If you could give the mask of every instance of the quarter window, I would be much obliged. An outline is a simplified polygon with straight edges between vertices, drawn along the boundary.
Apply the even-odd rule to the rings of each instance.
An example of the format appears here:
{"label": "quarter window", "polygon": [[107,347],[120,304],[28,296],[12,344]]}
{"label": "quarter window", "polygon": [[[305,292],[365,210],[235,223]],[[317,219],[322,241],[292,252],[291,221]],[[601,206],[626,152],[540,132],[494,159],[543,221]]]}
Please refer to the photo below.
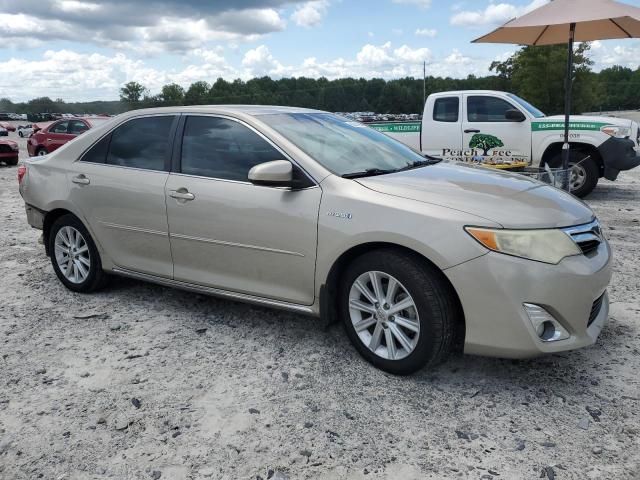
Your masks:
{"label": "quarter window", "polygon": [[50,133],[65,134],[67,133],[68,127],[69,122],[65,121],[59,123],[55,125],[50,129]]}
{"label": "quarter window", "polygon": [[94,145],[82,156],[81,161],[85,162],[96,163],[103,163],[105,162],[109,147],[109,144],[111,136],[107,135]]}
{"label": "quarter window", "polygon": [[513,105],[506,101],[496,97],[484,96],[469,96],[467,99],[467,114],[469,122],[510,122],[506,117],[506,112],[515,108]]}
{"label": "quarter window", "polygon": [[107,164],[151,170],[165,170],[169,153],[171,128],[174,120],[174,116],[154,116],[131,120],[115,129],[111,135],[111,140],[106,162]]}
{"label": "quarter window", "polygon": [[248,172],[253,166],[270,161],[283,159],[283,155],[260,136],[245,126],[235,121],[222,118],[199,116],[189,116],[186,121],[182,144],[181,167],[181,173],[228,180],[243,181],[248,181]]}
{"label": "quarter window", "polygon": [[433,119],[434,121],[445,122],[458,122],[459,116],[459,97],[447,97],[436,99],[434,104]]}

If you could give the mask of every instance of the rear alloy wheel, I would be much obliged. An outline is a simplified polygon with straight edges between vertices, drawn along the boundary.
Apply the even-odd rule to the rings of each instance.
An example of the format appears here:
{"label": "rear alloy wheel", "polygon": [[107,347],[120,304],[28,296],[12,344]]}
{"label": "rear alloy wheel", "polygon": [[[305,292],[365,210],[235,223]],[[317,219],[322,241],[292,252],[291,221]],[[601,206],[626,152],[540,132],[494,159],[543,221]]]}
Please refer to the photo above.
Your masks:
{"label": "rear alloy wheel", "polygon": [[103,285],[105,278],[98,251],[88,232],[82,223],[73,215],[64,215],[55,221],[49,234],[49,252],[54,270],[61,282],[70,290],[83,293],[91,292],[98,289]]}
{"label": "rear alloy wheel", "polygon": [[455,296],[441,272],[416,255],[393,249],[382,249],[369,252],[356,259],[347,268],[340,285],[340,314],[351,341],[362,356],[376,366],[390,373],[404,375],[412,373],[428,365],[432,365],[442,360],[450,352],[454,331],[454,326],[458,310]]}

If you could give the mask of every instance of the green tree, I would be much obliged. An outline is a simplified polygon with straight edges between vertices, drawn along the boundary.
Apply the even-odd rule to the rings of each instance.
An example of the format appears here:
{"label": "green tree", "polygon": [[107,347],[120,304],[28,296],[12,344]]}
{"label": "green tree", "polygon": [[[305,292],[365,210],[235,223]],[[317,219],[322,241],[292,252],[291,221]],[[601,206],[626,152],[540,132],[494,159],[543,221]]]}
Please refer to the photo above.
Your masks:
{"label": "green tree", "polygon": [[162,102],[167,105],[182,105],[185,95],[185,91],[183,87],[175,83],[171,83],[163,86],[161,91],[160,98]]}
{"label": "green tree", "polygon": [[[564,112],[564,101],[567,48],[563,45],[554,45],[550,46],[525,46],[518,50],[509,58],[503,62],[493,62],[490,69],[498,73],[498,77],[508,85],[507,89],[521,96],[548,114],[556,114]],[[575,48],[574,57],[572,112],[580,112],[591,109],[596,99],[594,95],[595,81],[590,69],[593,62],[586,56],[590,48],[589,43],[582,43]]]}
{"label": "green tree", "polygon": [[200,105],[207,104],[210,96],[211,86],[205,81],[199,81],[194,83],[189,87],[184,96],[184,103],[187,105]]}
{"label": "green tree", "polygon": [[135,104],[140,102],[144,96],[148,95],[148,91],[147,88],[137,82],[132,81],[124,85],[120,90],[120,100],[128,104]]}
{"label": "green tree", "polygon": [[479,148],[483,150],[483,155],[487,156],[490,149],[504,146],[503,142],[498,138],[492,135],[484,134],[474,134],[471,139],[469,145],[470,148]]}

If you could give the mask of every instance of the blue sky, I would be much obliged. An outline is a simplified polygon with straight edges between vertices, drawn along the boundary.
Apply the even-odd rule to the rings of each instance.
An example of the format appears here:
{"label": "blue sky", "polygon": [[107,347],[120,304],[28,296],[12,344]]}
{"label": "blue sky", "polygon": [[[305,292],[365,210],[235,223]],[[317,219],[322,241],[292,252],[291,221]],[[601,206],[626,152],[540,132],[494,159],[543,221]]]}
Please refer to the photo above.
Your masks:
{"label": "blue sky", "polygon": [[[431,0],[239,0],[232,1],[200,0],[99,1],[93,0],[0,0],[0,37],[3,41],[0,51],[0,95],[19,102],[39,95],[70,100],[117,99],[120,86],[129,81],[139,81],[155,94],[163,84],[175,82],[185,86],[196,80],[214,81],[217,77],[246,79],[259,75],[281,76],[371,77],[396,78],[408,75],[422,76],[422,62],[426,60],[428,75],[464,77],[469,74],[486,75],[491,61],[505,58],[515,50],[515,46],[470,44],[471,40],[514,17],[543,4],[547,0],[483,0],[446,2]],[[640,40],[611,40],[593,43],[592,54],[596,70],[616,64],[637,68],[640,61]],[[640,0],[625,0],[629,4],[640,7]]]}

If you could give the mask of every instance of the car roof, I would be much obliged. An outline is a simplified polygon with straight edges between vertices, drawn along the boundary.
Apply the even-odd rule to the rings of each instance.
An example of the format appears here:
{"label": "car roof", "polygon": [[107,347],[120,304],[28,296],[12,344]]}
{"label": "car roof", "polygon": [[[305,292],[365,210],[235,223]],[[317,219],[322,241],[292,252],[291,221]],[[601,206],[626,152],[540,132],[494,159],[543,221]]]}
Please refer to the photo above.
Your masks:
{"label": "car roof", "polygon": [[123,115],[137,116],[143,114],[182,113],[196,113],[241,114],[252,116],[292,113],[328,113],[320,110],[295,107],[260,105],[196,105],[194,106],[164,107],[136,110],[127,112]]}

